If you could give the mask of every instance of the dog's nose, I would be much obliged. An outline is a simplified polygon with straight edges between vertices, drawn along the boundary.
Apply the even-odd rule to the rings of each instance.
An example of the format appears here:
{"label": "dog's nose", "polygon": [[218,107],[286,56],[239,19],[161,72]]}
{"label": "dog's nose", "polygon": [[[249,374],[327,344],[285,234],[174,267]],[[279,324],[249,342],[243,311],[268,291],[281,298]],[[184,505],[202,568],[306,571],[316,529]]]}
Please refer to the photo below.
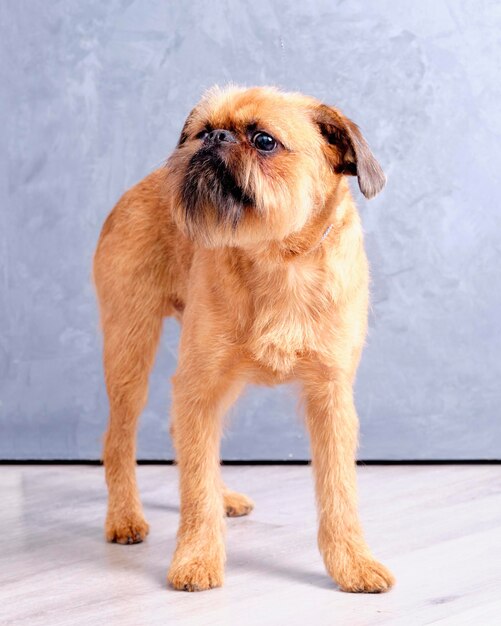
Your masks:
{"label": "dog's nose", "polygon": [[224,143],[222,142],[231,143],[236,143],[237,141],[235,135],[229,131],[224,129],[217,129],[210,132],[206,137],[206,142],[211,143]]}

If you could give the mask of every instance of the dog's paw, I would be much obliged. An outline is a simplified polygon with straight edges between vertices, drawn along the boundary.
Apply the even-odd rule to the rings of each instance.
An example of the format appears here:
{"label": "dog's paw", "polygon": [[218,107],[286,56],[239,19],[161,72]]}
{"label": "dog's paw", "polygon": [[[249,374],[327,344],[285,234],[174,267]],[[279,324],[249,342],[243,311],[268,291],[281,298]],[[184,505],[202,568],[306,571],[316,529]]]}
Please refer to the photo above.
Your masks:
{"label": "dog's paw", "polygon": [[202,591],[222,586],[224,578],[224,567],[221,559],[212,559],[205,557],[196,557],[187,560],[183,559],[177,559],[175,557],[168,574],[167,579],[174,589],[191,592],[196,591]]}
{"label": "dog's paw", "polygon": [[130,514],[118,515],[109,513],[106,520],[105,529],[105,534],[107,541],[126,545],[138,543],[142,542],[146,537],[149,531],[149,525],[141,514]]}
{"label": "dog's paw", "polygon": [[390,571],[384,565],[369,557],[359,558],[355,560],[344,561],[343,563],[328,569],[332,572],[332,576],[337,583],[342,591],[357,593],[380,593],[388,591],[394,584],[395,580]]}
{"label": "dog's paw", "polygon": [[225,490],[223,494],[225,511],[228,517],[236,517],[248,515],[253,510],[254,504],[252,500],[243,494],[228,490]]}

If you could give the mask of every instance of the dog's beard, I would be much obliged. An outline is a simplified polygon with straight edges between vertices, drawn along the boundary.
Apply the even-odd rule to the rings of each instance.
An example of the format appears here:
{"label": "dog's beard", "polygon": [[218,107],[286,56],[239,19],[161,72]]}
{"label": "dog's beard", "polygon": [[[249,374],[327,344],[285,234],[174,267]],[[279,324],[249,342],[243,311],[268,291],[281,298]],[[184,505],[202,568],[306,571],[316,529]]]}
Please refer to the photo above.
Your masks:
{"label": "dog's beard", "polygon": [[[255,204],[253,197],[240,186],[234,175],[222,158],[212,147],[199,149],[190,159],[182,188],[182,197],[185,213],[186,224],[190,228],[203,227],[208,218],[213,218],[218,225],[228,226],[235,231],[246,209],[252,208]],[[207,215],[208,209],[212,215]]]}

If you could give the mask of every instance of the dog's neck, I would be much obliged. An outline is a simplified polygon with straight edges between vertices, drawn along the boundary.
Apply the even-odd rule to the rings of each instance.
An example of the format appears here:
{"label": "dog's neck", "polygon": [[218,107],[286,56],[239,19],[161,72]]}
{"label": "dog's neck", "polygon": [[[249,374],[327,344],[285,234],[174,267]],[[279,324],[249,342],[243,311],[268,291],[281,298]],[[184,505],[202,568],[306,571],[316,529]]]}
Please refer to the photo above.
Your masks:
{"label": "dog's neck", "polygon": [[[359,218],[347,183],[335,189],[313,219],[299,231],[289,236],[281,242],[269,242],[247,247],[231,248],[222,248],[216,253],[223,263],[242,268],[248,267],[252,269],[252,276],[260,275],[265,283],[269,276],[274,280],[279,275],[293,266],[296,274],[301,265],[309,271],[316,266],[323,266],[336,251],[346,237],[346,226],[354,220]],[[244,269],[240,276],[245,277],[248,272]],[[303,259],[306,264],[297,264]]]}
{"label": "dog's neck", "polygon": [[281,246],[283,255],[285,259],[292,258],[302,255],[312,255],[321,249],[323,245],[327,243],[329,236],[335,234],[343,220],[345,211],[343,200],[348,199],[350,193],[348,185],[343,180],[332,192],[327,199],[323,207],[319,210],[314,219],[310,220],[300,231],[291,235],[285,239]]}
{"label": "dog's neck", "polygon": [[[320,247],[324,241],[328,236],[332,230],[334,226],[335,225],[331,222],[327,227],[326,229],[320,238],[320,240],[310,248],[308,249],[304,252],[302,252],[303,255],[307,255],[311,253],[312,253]],[[293,252],[293,254],[298,254],[297,252]]]}
{"label": "dog's neck", "polygon": [[334,189],[324,204],[312,219],[299,231],[290,235],[281,242],[275,242],[267,245],[265,249],[259,251],[260,256],[264,254],[279,263],[291,261],[298,257],[306,256],[314,257],[315,253],[320,254],[327,244],[333,242],[341,229],[345,220],[347,208],[352,206],[352,201],[349,186],[345,182]]}

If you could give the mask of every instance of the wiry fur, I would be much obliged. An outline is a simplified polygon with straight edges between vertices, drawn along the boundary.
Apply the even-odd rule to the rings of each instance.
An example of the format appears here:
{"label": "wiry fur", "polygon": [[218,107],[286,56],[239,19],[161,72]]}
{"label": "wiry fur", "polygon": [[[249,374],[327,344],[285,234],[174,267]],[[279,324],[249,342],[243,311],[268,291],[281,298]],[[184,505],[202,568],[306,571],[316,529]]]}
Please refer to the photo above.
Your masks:
{"label": "wiry fur", "polygon": [[[137,420],[146,400],[148,380],[165,315],[183,320],[178,369],[173,379],[172,428],[180,474],[181,515],[178,544],[167,578],[176,589],[199,590],[222,585],[225,555],[223,514],[238,515],[249,513],[253,504],[246,496],[228,491],[221,482],[219,466],[220,419],[247,382],[271,385],[294,379],[301,384],[310,435],[319,514],[319,545],[327,570],[344,591],[384,592],[394,581],[389,571],[372,558],[364,540],[357,513],[355,459],[358,423],[351,390],[367,327],[368,273],[359,218],[344,174],[357,175],[362,192],[371,197],[384,185],[384,176],[357,127],[338,111],[300,94],[286,94],[272,88],[211,90],[189,116],[178,145],[165,167],[152,173],[123,196],[106,221],[95,256],[94,271],[104,335],[104,363],[111,411],[103,455],[109,492],[106,537],[123,544],[142,540],[149,531],[140,504],[135,475],[135,435]],[[251,135],[257,128],[267,131],[281,143],[273,154],[261,154],[252,146]],[[230,130],[239,141],[215,147],[199,138],[205,128]]]}

